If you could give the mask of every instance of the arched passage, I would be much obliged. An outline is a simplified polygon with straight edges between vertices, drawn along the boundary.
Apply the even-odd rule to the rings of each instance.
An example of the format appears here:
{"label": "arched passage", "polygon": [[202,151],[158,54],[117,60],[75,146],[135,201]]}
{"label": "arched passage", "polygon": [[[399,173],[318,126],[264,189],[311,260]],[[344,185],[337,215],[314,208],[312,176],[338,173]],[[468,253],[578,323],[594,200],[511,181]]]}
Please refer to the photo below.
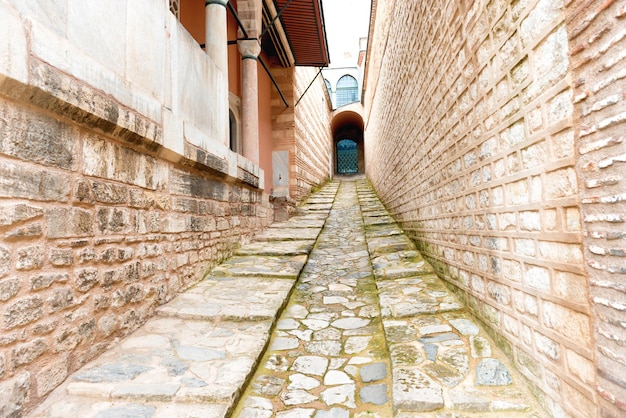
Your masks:
{"label": "arched passage", "polygon": [[[363,133],[364,125],[360,109],[346,109],[335,112],[331,124],[333,136],[333,148],[334,174],[353,174],[365,172],[364,146],[364,137]],[[360,108],[360,104],[353,106]]]}

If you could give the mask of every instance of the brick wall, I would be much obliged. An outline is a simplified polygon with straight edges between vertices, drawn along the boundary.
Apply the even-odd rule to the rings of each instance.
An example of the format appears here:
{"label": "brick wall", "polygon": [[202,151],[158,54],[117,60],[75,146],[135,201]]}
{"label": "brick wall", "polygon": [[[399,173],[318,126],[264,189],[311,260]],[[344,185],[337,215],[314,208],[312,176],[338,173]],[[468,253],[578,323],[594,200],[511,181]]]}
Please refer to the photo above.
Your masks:
{"label": "brick wall", "polygon": [[[157,307],[202,278],[208,269],[230,255],[235,247],[272,221],[273,213],[259,167],[229,151],[207,131],[193,124],[183,102],[168,97],[179,93],[161,80],[153,84],[164,91],[148,93],[139,85],[99,65],[65,37],[50,32],[56,19],[68,18],[55,2],[38,7],[19,2],[23,15],[8,3],[0,3],[0,212],[0,399],[0,416],[19,416],[38,402],[73,371],[143,323]],[[197,59],[210,70],[206,57],[181,29],[182,40],[176,37],[177,23],[163,8],[159,28],[163,33],[163,21],[172,26],[171,43],[180,40],[188,49],[190,62]],[[48,6],[50,28],[38,23],[37,9],[44,15]],[[180,75],[167,66],[167,82]],[[141,3],[151,11],[160,10],[147,3]],[[72,58],[69,62],[61,57],[63,52]],[[141,82],[149,83],[152,73]],[[141,21],[141,13],[132,15]]]}
{"label": "brick wall", "polygon": [[[329,179],[332,165],[331,149],[332,143],[330,124],[330,106],[327,91],[322,74],[318,74],[318,69],[310,67],[297,67],[295,74],[295,86],[296,100],[303,97],[295,108],[296,123],[295,128],[296,145],[295,150],[296,189],[294,198],[301,199],[310,193],[312,187]],[[310,88],[305,92],[311,83]]]}
{"label": "brick wall", "polygon": [[[272,89],[272,135],[273,151],[289,151],[289,193],[291,198],[301,200],[309,193],[312,187],[321,183],[329,177],[332,163],[331,152],[330,110],[329,99],[323,79],[320,73],[315,79],[318,70],[314,68],[304,67],[283,68],[274,66],[272,73],[288,103],[290,107],[286,107],[276,89]],[[304,92],[313,80],[312,85],[303,97]],[[297,106],[294,104],[302,97]]]}
{"label": "brick wall", "polygon": [[574,86],[574,110],[576,126],[575,130],[577,163],[576,168],[581,181],[582,220],[585,233],[583,239],[589,277],[590,292],[596,324],[595,328],[598,389],[601,399],[600,415],[604,417],[617,417],[626,415],[626,264],[624,260],[626,211],[623,203],[626,189],[623,178],[626,147],[623,143],[626,124],[626,106],[624,95],[626,88],[626,1],[572,1],[568,8],[568,26]]}
{"label": "brick wall", "polygon": [[545,407],[554,415],[595,416],[597,399],[592,307],[589,302],[587,270],[585,266],[574,123],[574,92],[570,58],[568,11],[562,0],[491,0],[426,2],[395,1],[377,3],[374,27],[370,33],[365,93],[367,172],[383,201],[447,282],[489,328],[501,347],[512,357]]}

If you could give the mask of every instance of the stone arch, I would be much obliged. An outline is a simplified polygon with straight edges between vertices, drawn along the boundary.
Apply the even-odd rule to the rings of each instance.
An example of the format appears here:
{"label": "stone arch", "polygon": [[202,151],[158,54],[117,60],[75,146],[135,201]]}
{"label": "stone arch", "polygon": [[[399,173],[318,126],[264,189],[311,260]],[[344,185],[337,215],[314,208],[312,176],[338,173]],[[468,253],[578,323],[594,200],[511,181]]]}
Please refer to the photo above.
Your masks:
{"label": "stone arch", "polygon": [[[364,140],[364,123],[360,103],[354,105],[345,107],[335,112],[332,119],[331,126],[333,137],[333,172],[336,174],[348,174],[365,173]],[[341,147],[344,149],[339,151],[339,143],[346,140],[353,141],[356,145],[356,173],[351,169],[346,170],[344,165],[340,168],[339,159],[341,152],[349,152],[349,147]],[[349,142],[342,142],[342,144],[349,145]],[[344,166],[344,170],[340,170]]]}

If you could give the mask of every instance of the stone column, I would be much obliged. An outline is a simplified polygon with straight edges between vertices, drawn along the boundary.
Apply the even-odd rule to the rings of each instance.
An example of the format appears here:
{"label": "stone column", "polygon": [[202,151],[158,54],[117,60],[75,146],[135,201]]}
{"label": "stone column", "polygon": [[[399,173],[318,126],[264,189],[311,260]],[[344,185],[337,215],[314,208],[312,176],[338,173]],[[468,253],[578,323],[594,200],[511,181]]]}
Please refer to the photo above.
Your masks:
{"label": "stone column", "polygon": [[229,104],[228,91],[228,49],[227,26],[227,13],[226,6],[228,0],[205,0],[205,50],[215,67],[218,74],[217,80],[218,86],[212,86],[216,94],[215,124],[214,129],[218,141],[229,147],[228,124],[229,124],[228,115]]}
{"label": "stone column", "polygon": [[242,128],[243,150],[243,156],[255,163],[259,165],[259,138],[258,115],[258,86],[257,59],[261,49],[257,39],[238,40],[238,49],[242,56]]}

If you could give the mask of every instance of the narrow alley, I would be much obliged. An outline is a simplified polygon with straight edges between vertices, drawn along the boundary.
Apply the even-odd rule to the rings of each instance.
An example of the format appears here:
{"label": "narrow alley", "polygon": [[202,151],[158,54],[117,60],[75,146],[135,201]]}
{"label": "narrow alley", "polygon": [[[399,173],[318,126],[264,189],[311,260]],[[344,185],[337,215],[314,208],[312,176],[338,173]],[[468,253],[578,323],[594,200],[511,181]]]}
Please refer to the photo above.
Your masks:
{"label": "narrow alley", "polygon": [[469,316],[455,296],[440,281],[386,211],[367,182],[363,177],[335,180],[311,197],[289,221],[275,224],[210,273],[205,279],[158,310],[158,315],[112,349],[76,372],[54,391],[30,417],[226,417],[370,417],[453,416],[543,416],[524,383],[475,319]]}

